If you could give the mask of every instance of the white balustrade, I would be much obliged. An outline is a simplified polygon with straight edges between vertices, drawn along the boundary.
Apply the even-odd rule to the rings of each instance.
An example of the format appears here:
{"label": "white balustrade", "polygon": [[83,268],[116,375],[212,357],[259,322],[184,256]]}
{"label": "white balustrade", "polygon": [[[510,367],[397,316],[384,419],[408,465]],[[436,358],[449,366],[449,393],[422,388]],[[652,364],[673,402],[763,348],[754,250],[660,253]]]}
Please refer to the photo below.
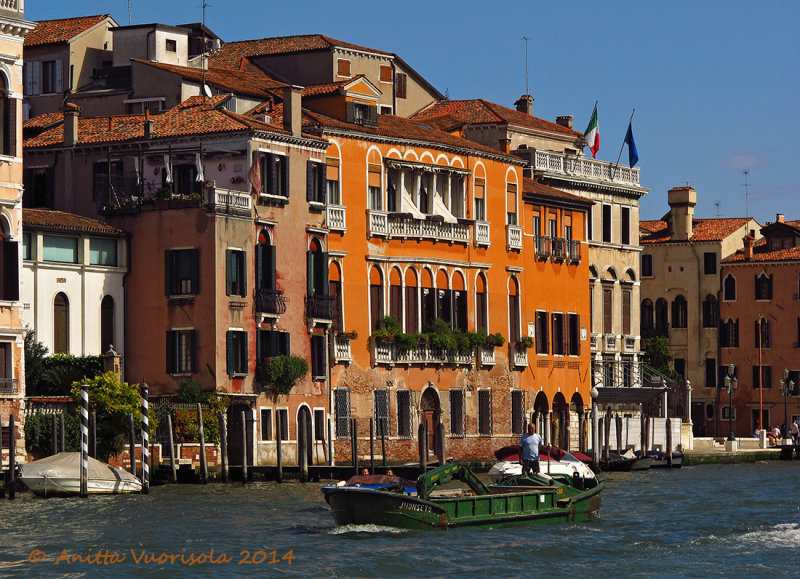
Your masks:
{"label": "white balustrade", "polygon": [[426,346],[419,346],[406,350],[402,350],[394,343],[382,340],[374,340],[374,359],[376,364],[446,364],[471,365],[474,361],[474,353],[471,351],[463,354],[459,353],[448,354],[447,352]]}
{"label": "white balustrade", "polygon": [[387,236],[389,233],[388,214],[386,212],[373,210],[368,210],[369,226],[369,231],[372,236]]}
{"label": "white balustrade", "polygon": [[480,360],[481,366],[487,367],[495,365],[495,347],[480,347]]}
{"label": "white balustrade", "polygon": [[544,171],[555,172],[589,178],[596,180],[616,182],[639,186],[639,168],[633,168],[617,165],[613,163],[580,157],[568,156],[562,153],[543,151],[537,150],[535,154],[535,169]]}
{"label": "white balustrade", "polygon": [[590,337],[590,348],[594,350],[598,349],[599,337],[597,334],[592,334]]}
{"label": "white balustrade", "polygon": [[326,205],[326,219],[328,230],[342,231],[346,231],[346,209],[344,206],[336,205]]}
{"label": "white balustrade", "polygon": [[506,225],[507,233],[507,245],[509,249],[522,249],[522,227],[514,225]]}
{"label": "white balustrade", "polygon": [[252,204],[252,199],[249,193],[234,190],[215,188],[213,190],[213,205],[216,207],[224,207],[246,211],[250,211]]}
{"label": "white balustrade", "polygon": [[615,350],[617,346],[617,339],[616,335],[611,334],[607,334],[605,337],[606,347],[607,350]]}
{"label": "white balustrade", "polygon": [[351,347],[350,343],[352,339],[336,334],[334,342],[334,353],[336,362],[348,362],[352,361]]}
{"label": "white balustrade", "polygon": [[469,225],[464,223],[450,223],[442,221],[417,219],[411,217],[392,215],[385,212],[369,211],[370,234],[374,236],[385,236],[389,237],[427,239],[439,241],[468,243],[470,239]]}
{"label": "white balustrade", "polygon": [[514,365],[518,367],[526,367],[528,364],[528,360],[527,349],[523,347],[513,347],[513,355]]}
{"label": "white balustrade", "polygon": [[483,221],[475,221],[475,244],[489,246],[490,244],[490,223]]}

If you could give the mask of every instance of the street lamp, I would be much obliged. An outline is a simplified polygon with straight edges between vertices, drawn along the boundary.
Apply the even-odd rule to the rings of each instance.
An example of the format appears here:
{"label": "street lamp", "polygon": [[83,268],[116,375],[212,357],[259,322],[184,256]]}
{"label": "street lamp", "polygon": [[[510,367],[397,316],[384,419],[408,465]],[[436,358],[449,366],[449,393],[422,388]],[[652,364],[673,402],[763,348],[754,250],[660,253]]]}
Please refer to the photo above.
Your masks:
{"label": "street lamp", "polygon": [[732,402],[732,396],[738,386],[738,379],[733,375],[735,371],[735,364],[731,363],[728,367],[728,372],[724,379],[726,389],[729,395],[729,421],[730,427],[728,441],[735,441],[735,438],[733,434]]}
{"label": "street lamp", "polygon": [[784,369],[783,379],[779,381],[782,387],[782,392],[784,396],[785,415],[784,430],[783,435],[785,440],[789,438],[788,408],[787,403],[788,396],[794,391],[794,381],[789,380],[789,369]]}

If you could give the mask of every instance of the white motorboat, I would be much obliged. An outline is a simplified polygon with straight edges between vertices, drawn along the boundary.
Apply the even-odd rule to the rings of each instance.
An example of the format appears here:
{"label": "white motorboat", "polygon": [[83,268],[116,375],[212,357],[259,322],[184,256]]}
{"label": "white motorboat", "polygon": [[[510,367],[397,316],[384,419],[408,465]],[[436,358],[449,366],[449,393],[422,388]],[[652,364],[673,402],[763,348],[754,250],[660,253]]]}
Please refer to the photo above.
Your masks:
{"label": "white motorboat", "polygon": [[[18,479],[34,493],[41,496],[71,496],[80,494],[80,474],[81,456],[79,452],[62,452],[46,458],[20,465]],[[135,476],[121,467],[113,467],[89,456],[88,465],[87,493],[92,494],[110,494],[136,492],[141,492],[141,481]]]}
{"label": "white motorboat", "polygon": [[[578,476],[587,481],[587,486],[593,486],[596,482],[596,476],[589,466],[568,452],[558,449],[553,449],[552,455],[542,448],[540,452],[540,473],[545,474],[565,474],[573,477]],[[522,474],[522,466],[519,462],[518,454],[512,453],[510,447],[506,447],[495,453],[498,458],[502,458],[489,470],[488,474],[492,482],[498,482],[507,477],[518,476]]]}

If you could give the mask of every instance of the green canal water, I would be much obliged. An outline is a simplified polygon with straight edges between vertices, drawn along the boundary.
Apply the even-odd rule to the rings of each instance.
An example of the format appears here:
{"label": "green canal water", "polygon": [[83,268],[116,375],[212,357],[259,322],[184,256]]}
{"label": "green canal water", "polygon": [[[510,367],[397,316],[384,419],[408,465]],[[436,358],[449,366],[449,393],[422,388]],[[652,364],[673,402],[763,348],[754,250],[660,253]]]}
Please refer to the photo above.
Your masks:
{"label": "green canal water", "polygon": [[262,575],[316,577],[490,576],[639,577],[761,577],[800,575],[800,461],[773,462],[735,465],[710,465],[633,473],[609,473],[600,513],[588,522],[415,533],[382,528],[336,528],[317,484],[283,483],[154,487],[149,495],[56,499],[40,499],[25,492],[14,501],[0,500],[0,576],[38,576],[215,577]]}

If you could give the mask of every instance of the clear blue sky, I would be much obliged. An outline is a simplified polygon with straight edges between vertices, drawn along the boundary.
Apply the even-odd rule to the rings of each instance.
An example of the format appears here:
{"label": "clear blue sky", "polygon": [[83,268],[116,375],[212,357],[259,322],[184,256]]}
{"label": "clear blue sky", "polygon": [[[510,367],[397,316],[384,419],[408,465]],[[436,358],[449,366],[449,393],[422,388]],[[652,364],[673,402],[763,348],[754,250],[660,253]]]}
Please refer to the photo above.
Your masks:
{"label": "clear blue sky", "polygon": [[[318,32],[341,40],[396,53],[451,99],[482,98],[510,107],[525,90],[525,44],[521,36],[528,36],[529,87],[535,99],[534,115],[550,120],[561,114],[573,114],[576,129],[584,131],[595,101],[599,100],[600,160],[616,161],[632,109],[636,109],[633,125],[640,158],[641,184],[651,190],[642,200],[642,219],[657,219],[667,211],[666,190],[688,183],[698,190],[697,217],[753,215],[761,223],[774,220],[776,212],[784,212],[787,219],[800,219],[800,164],[792,142],[800,125],[800,2],[767,0],[756,2],[742,0],[646,2],[622,1],[577,1],[443,2],[410,0],[392,3],[229,0],[207,0],[206,24],[226,41]],[[34,20],[109,13],[122,25],[128,25],[128,0],[28,0],[25,18]],[[202,0],[131,0],[133,24],[156,22],[171,24],[202,21]],[[744,169],[750,170],[748,212],[745,207]]]}

